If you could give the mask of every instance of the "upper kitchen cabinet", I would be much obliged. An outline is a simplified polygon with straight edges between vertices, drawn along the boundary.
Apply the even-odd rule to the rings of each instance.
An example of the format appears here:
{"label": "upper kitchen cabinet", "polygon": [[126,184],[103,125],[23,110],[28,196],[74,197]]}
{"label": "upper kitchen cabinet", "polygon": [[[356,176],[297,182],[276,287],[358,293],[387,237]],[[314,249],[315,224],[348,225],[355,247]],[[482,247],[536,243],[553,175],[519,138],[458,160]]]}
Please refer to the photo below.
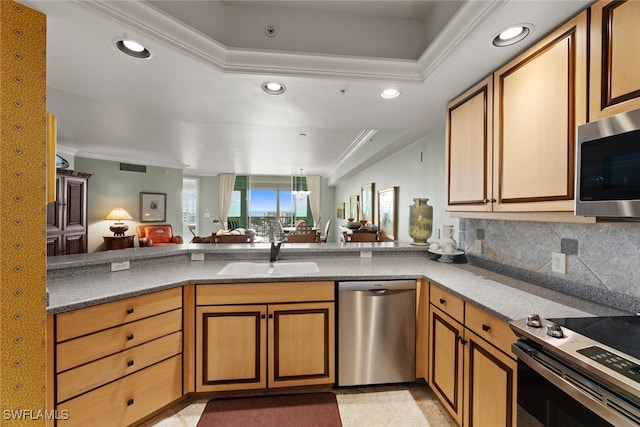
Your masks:
{"label": "upper kitchen cabinet", "polygon": [[491,211],[490,199],[492,194],[492,114],[493,76],[489,76],[449,103],[447,110],[446,124],[447,128],[446,161],[446,174],[448,181],[448,210],[477,211]]}
{"label": "upper kitchen cabinet", "polygon": [[576,126],[587,121],[587,14],[586,10],[563,25],[495,72],[492,77],[481,82],[449,104],[447,141],[448,207],[454,217],[456,212],[483,212],[502,213],[505,219],[514,213],[552,213],[573,211],[574,185],[574,146]]}
{"label": "upper kitchen cabinet", "polygon": [[640,2],[634,1],[615,1],[609,0],[595,3],[591,8],[592,12],[591,19],[590,98],[590,107],[589,120],[593,121],[619,113],[640,108],[640,57],[638,53],[638,46],[640,42]]}

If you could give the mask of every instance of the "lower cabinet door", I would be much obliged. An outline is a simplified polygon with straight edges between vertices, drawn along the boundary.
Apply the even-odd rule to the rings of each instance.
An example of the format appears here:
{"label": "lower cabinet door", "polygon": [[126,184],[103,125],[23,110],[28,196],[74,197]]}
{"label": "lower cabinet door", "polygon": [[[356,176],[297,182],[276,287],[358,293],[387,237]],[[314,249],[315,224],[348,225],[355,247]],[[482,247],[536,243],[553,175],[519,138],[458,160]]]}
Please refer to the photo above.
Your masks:
{"label": "lower cabinet door", "polygon": [[196,391],[215,391],[266,388],[266,315],[267,305],[242,305],[240,306],[197,306],[196,315],[197,341],[196,346]]}
{"label": "lower cabinet door", "polygon": [[181,398],[182,394],[182,354],[173,357],[68,401],[58,404],[57,411],[58,417],[57,426],[102,427],[118,427],[127,426],[147,416],[157,410]]}
{"label": "lower cabinet door", "polygon": [[466,328],[465,335],[467,342],[464,380],[465,408],[464,427],[478,426],[503,426],[507,427],[516,426],[517,399],[514,387],[516,383],[517,369],[517,362]]}
{"label": "lower cabinet door", "polygon": [[268,305],[269,351],[269,371],[268,387],[280,387],[325,384],[334,383],[335,347],[334,302],[315,302],[308,303],[273,305]]}
{"label": "lower cabinet door", "polygon": [[458,424],[462,425],[463,401],[463,364],[464,354],[463,337],[464,329],[462,325],[439,309],[431,305],[430,312],[429,347],[429,384],[434,392]]}

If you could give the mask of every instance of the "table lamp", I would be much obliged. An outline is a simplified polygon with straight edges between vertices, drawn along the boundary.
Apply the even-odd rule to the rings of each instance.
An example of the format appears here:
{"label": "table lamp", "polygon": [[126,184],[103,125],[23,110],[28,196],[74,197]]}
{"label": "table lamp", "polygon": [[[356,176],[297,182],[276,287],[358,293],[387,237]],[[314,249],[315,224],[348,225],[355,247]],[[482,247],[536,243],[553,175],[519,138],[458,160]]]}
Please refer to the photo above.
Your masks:
{"label": "table lamp", "polygon": [[107,215],[106,220],[113,220],[117,221],[111,226],[110,225],[110,229],[114,234],[114,236],[124,236],[124,233],[130,228],[121,221],[125,220],[129,220],[133,219],[131,215],[123,208],[115,208]]}

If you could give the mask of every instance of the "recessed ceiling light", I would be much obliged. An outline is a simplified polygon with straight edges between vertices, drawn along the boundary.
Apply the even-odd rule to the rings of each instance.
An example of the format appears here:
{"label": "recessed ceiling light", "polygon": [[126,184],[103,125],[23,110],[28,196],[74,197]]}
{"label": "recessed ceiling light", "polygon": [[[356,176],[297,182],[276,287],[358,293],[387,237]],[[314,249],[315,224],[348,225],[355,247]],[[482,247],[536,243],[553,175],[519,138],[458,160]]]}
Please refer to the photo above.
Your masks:
{"label": "recessed ceiling light", "polygon": [[394,88],[390,88],[382,91],[379,96],[384,99],[392,99],[396,98],[400,95],[400,91]]}
{"label": "recessed ceiling light", "polygon": [[138,58],[150,58],[150,53],[144,46],[139,43],[132,40],[119,40],[115,43],[119,50],[120,50],[128,55]]}
{"label": "recessed ceiling light", "polygon": [[280,83],[274,82],[267,82],[262,84],[262,90],[267,93],[273,95],[279,95],[284,93],[286,89],[284,85]]}
{"label": "recessed ceiling light", "polygon": [[531,24],[516,24],[505,29],[501,31],[494,37],[493,41],[493,45],[499,47],[503,47],[512,45],[522,40],[529,35],[533,27]]}

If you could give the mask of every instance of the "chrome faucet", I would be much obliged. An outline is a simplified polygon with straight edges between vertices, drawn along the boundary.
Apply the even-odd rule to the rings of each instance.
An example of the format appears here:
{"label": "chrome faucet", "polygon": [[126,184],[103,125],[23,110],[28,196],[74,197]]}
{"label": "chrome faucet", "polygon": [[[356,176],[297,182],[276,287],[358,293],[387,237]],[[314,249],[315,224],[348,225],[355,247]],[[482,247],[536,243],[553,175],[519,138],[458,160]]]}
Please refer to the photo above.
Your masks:
{"label": "chrome faucet", "polygon": [[271,263],[277,262],[276,261],[281,247],[282,241],[278,241],[276,245],[276,241],[271,241],[270,262]]}

